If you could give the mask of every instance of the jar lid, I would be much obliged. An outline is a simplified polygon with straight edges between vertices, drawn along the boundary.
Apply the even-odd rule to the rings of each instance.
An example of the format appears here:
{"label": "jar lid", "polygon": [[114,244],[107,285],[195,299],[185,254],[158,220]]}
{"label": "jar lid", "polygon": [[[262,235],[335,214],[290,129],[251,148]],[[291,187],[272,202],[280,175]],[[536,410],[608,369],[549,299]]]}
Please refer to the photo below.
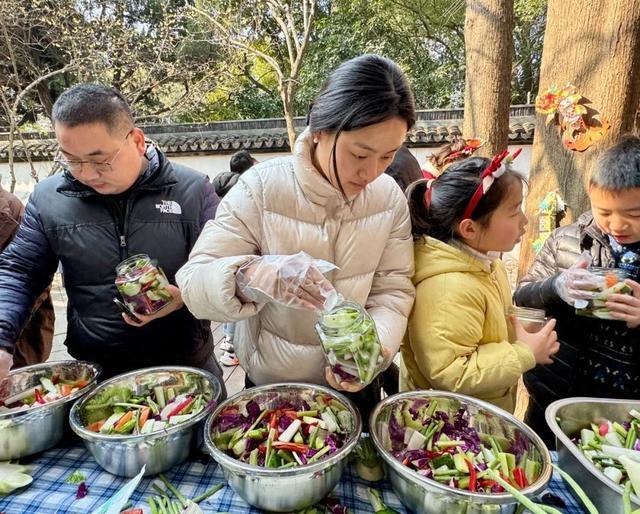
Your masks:
{"label": "jar lid", "polygon": [[512,314],[519,318],[542,320],[544,319],[546,315],[545,311],[541,309],[525,307],[517,306],[512,306],[510,312]]}

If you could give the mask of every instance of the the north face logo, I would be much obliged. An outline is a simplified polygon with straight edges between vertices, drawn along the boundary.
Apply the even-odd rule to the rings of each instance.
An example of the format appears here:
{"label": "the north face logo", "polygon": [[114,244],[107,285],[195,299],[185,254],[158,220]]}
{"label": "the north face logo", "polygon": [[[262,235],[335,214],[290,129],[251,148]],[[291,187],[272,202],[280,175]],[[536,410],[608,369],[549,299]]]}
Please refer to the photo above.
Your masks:
{"label": "the north face logo", "polygon": [[182,210],[180,205],[177,202],[168,200],[163,200],[161,204],[156,204],[155,206],[161,213],[166,214],[182,214]]}

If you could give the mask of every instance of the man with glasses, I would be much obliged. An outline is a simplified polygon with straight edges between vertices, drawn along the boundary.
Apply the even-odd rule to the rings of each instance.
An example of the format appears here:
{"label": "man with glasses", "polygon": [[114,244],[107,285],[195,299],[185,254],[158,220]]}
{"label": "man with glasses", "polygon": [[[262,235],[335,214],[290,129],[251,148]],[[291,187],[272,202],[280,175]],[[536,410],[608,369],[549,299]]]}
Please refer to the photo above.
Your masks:
{"label": "man with glasses", "polygon": [[50,282],[59,262],[63,268],[68,299],[66,345],[72,357],[96,362],[104,368],[104,377],[139,368],[158,365],[191,365],[210,370],[221,378],[222,372],[214,357],[210,322],[196,320],[184,306],[178,287],[171,285],[172,302],[153,316],[138,315],[139,323],[119,311],[113,300],[117,293],[114,283],[117,264],[130,256],[144,253],[157,260],[172,284],[176,272],[187,260],[190,251],[205,223],[214,217],[219,200],[207,177],[183,166],[171,163],[161,151],[146,142],[143,131],[135,126],[127,101],[115,90],[96,84],[80,84],[64,92],[53,106],[52,117],[59,148],[58,162],[65,171],[39,183],[29,198],[24,219],[13,241],[0,257],[0,377],[7,374],[15,342],[27,318],[34,300]]}

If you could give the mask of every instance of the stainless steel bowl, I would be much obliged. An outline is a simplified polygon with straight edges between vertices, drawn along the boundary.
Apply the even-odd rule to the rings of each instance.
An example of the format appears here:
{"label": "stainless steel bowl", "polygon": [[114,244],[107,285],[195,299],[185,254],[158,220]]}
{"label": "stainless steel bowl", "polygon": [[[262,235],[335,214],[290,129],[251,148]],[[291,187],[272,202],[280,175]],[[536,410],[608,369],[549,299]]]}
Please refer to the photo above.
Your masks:
{"label": "stainless steel bowl", "polygon": [[[623,514],[622,497],[623,487],[609,479],[585,457],[581,451],[570,439],[579,437],[581,428],[590,428],[590,424],[603,422],[608,420],[621,422],[630,419],[629,413],[631,409],[640,409],[640,401],[607,399],[583,397],[575,397],[556,401],[547,407],[545,415],[547,423],[556,437],[559,464],[562,469],[571,475],[574,479],[587,493],[589,497],[599,510],[608,514]],[[636,507],[640,507],[640,498],[633,494],[631,498]],[[576,500],[581,501],[575,493]]]}
{"label": "stainless steel bowl", "polygon": [[112,386],[123,386],[135,388],[136,380],[142,377],[155,379],[159,382],[170,382],[172,375],[178,372],[192,373],[201,378],[201,393],[209,394],[212,400],[218,401],[221,393],[221,387],[218,379],[210,372],[196,368],[176,366],[165,366],[138,370],[117,376],[99,385],[93,392],[74,404],[70,414],[70,424],[72,429],[82,440],[99,465],[107,471],[115,475],[130,477],[137,475],[145,464],[145,476],[158,474],[186,460],[191,449],[196,447],[201,441],[201,427],[205,417],[211,412],[212,407],[208,407],[186,422],[169,426],[162,431],[137,435],[110,435],[97,433],[87,430],[84,426],[82,415],[84,406],[99,393]]}
{"label": "stainless steel bowl", "polygon": [[[309,384],[289,383],[267,385],[253,388],[242,392],[230,398],[220,405],[207,420],[205,427],[205,444],[213,459],[219,463],[230,486],[240,496],[250,505],[267,511],[282,512],[290,512],[307,507],[321,500],[337,485],[348,462],[347,457],[357,444],[361,433],[362,422],[358,412],[347,398],[333,390],[325,387]],[[212,429],[218,417],[225,407],[249,400],[255,400],[262,409],[274,408],[278,401],[307,399],[318,393],[328,395],[342,403],[348,408],[354,420],[354,431],[348,437],[343,447],[330,457],[313,464],[280,470],[250,465],[239,461],[227,455],[216,447],[211,436]]]}
{"label": "stainless steel bowl", "polygon": [[520,492],[529,497],[537,496],[546,488],[551,478],[552,470],[550,454],[541,439],[527,426],[508,413],[486,402],[459,394],[430,390],[396,394],[383,400],[374,410],[371,416],[372,438],[377,449],[386,465],[387,474],[396,493],[403,504],[416,513],[425,514],[473,514],[477,513],[510,514],[516,511],[517,503],[510,493],[489,494],[475,493],[453,488],[415,473],[396,459],[384,443],[392,410],[398,402],[414,399],[435,399],[443,409],[454,413],[460,408],[467,408],[470,424],[481,434],[503,437],[511,441],[519,434],[529,445],[529,455],[538,458],[542,465],[541,474],[535,482]]}
{"label": "stainless steel bowl", "polygon": [[0,461],[20,458],[46,450],[56,445],[63,438],[71,402],[90,392],[95,386],[101,369],[97,365],[82,361],[69,360],[40,364],[17,369],[11,372],[8,377],[0,382],[0,401],[32,388],[40,384],[40,378],[55,375],[71,380],[85,378],[90,381],[85,387],[70,395],[46,404],[25,410],[0,414]]}

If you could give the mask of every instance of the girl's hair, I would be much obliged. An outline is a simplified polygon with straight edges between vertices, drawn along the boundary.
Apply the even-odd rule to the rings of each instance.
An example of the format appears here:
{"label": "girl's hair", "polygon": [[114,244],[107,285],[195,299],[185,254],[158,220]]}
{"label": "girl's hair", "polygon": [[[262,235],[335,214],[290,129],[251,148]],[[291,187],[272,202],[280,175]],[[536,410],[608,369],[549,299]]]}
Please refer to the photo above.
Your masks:
{"label": "girl's hair", "polygon": [[[427,206],[425,195],[429,181],[425,179],[413,183],[407,191],[414,238],[427,235],[448,243],[456,237],[456,230],[470,201],[481,181],[480,177],[491,161],[485,158],[474,157],[462,160],[452,165],[439,177],[432,182],[431,187],[429,206]],[[470,219],[478,221],[483,226],[487,225],[491,215],[505,199],[510,186],[514,180],[526,180],[507,166],[507,172],[496,179],[488,191],[481,199],[472,214]]]}
{"label": "girl's hair", "polygon": [[344,194],[337,169],[336,154],[336,143],[341,133],[362,128],[397,117],[406,121],[408,131],[416,121],[414,97],[408,82],[402,70],[392,61],[384,57],[368,54],[352,59],[341,64],[329,77],[311,106],[307,121],[312,133],[325,131],[336,134],[332,151],[332,160],[339,187]]}

